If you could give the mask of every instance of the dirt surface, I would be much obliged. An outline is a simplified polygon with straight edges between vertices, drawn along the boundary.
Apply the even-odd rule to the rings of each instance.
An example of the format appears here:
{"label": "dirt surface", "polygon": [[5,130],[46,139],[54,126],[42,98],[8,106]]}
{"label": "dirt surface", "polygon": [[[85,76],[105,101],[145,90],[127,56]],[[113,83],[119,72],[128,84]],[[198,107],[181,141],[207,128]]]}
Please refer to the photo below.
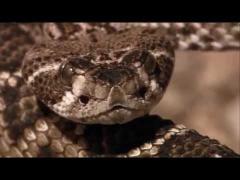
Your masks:
{"label": "dirt surface", "polygon": [[165,95],[160,103],[152,112],[154,114],[159,114],[163,117],[172,119],[177,123],[183,124],[189,128],[197,129],[202,134],[218,140],[222,143],[228,146],[238,153],[240,153],[240,91],[240,52],[236,51],[226,52],[179,52],[176,53],[176,65],[174,74]]}

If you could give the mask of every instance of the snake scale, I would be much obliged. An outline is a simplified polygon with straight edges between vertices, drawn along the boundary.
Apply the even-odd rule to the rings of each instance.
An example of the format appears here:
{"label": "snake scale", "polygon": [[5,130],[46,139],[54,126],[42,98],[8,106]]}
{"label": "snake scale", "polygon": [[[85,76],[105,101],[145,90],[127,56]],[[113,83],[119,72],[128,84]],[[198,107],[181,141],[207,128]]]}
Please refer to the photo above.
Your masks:
{"label": "snake scale", "polygon": [[174,53],[175,49],[186,50],[218,50],[239,49],[240,32],[238,23],[0,23],[0,157],[240,157],[235,152],[217,141],[192,130],[155,115],[148,115],[151,110],[161,99],[167,87],[173,71],[175,58]]}

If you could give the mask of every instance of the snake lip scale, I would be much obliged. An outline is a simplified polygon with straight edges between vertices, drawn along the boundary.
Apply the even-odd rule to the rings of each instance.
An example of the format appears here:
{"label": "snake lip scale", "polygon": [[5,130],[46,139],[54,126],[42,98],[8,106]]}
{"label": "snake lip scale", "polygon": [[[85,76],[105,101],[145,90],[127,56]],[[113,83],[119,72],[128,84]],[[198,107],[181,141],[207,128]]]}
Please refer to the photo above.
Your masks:
{"label": "snake lip scale", "polygon": [[181,125],[175,124],[171,121],[154,115],[148,115],[162,98],[172,77],[175,61],[175,50],[215,50],[220,51],[240,48],[240,32],[238,23],[0,23],[0,157],[240,157],[234,151],[219,142]]}

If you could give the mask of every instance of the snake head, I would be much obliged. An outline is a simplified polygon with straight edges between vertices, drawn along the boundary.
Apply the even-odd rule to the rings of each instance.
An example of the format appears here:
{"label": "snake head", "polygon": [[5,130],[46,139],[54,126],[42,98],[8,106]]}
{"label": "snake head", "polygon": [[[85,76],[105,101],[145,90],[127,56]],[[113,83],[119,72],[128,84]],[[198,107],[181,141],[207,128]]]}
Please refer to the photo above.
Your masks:
{"label": "snake head", "polygon": [[162,32],[149,32],[145,29],[137,29],[110,35],[96,42],[84,41],[56,41],[52,42],[32,48],[25,56],[22,70],[25,81],[31,88],[38,98],[52,110],[61,116],[76,122],[88,124],[122,124],[149,113],[152,108],[160,101],[169,82],[174,65],[174,57],[173,48],[169,40],[163,37]]}

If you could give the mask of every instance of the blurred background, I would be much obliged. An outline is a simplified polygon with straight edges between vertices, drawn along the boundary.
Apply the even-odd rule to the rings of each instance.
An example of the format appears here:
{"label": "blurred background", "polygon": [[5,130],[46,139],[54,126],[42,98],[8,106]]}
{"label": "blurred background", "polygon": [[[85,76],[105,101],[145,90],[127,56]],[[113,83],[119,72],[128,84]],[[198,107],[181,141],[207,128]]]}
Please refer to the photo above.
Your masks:
{"label": "blurred background", "polygon": [[194,129],[203,135],[205,135],[218,140],[222,143],[233,149],[235,152],[240,153],[240,90],[240,52],[238,51],[215,52],[181,51],[176,51],[176,61],[174,73],[168,88],[162,100],[156,108],[152,112],[152,114],[158,114],[165,118],[169,118],[175,122],[185,125],[187,128]]}

